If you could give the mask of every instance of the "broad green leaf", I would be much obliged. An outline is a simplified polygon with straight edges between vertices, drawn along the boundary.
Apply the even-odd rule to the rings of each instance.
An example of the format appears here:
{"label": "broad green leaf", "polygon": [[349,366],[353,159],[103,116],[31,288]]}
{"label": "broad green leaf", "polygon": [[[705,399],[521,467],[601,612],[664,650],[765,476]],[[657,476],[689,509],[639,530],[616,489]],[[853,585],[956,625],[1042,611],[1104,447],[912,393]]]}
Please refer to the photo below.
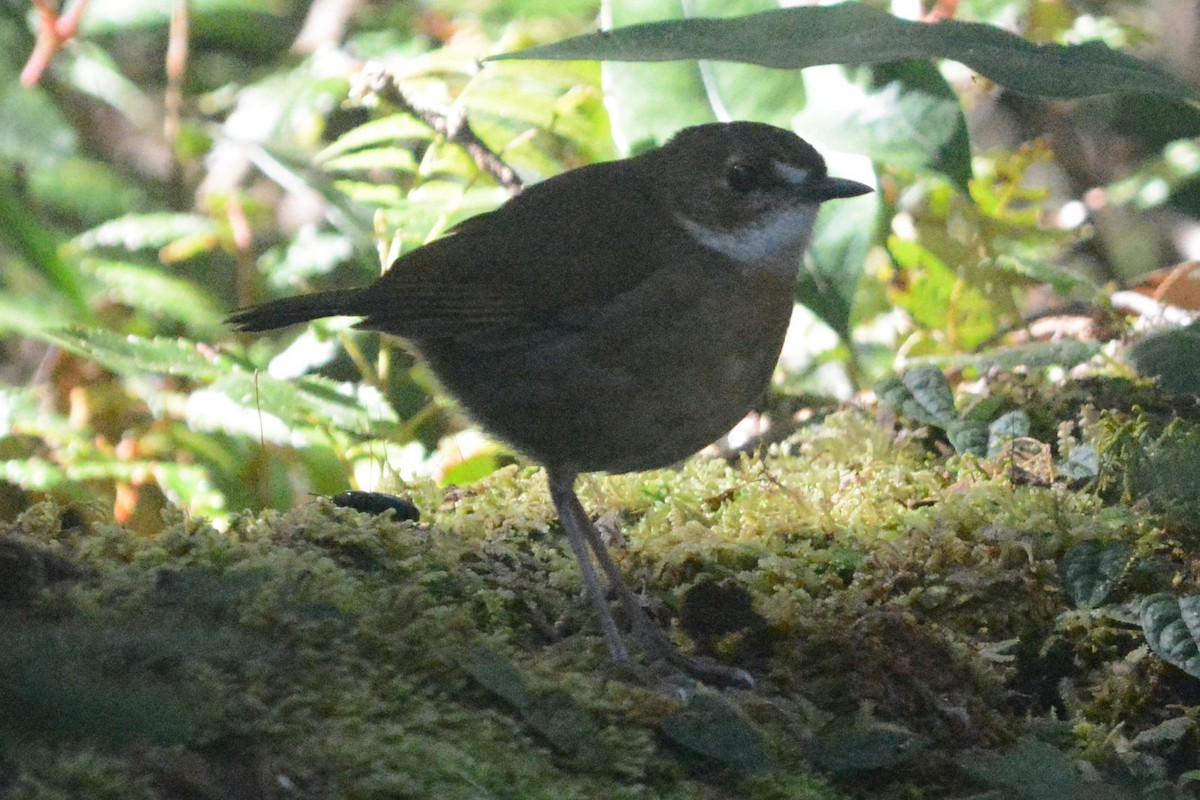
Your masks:
{"label": "broad green leaf", "polygon": [[652,61],[703,59],[743,62],[784,69],[797,69],[821,64],[880,63],[909,59],[942,58],[958,61],[1013,91],[1036,96],[1083,97],[1115,93],[1161,94],[1183,99],[1200,99],[1200,95],[1184,82],[1148,63],[1095,42],[1073,45],[1035,44],[994,26],[949,19],[930,24],[903,20],[860,3],[845,3],[828,7],[802,7],[774,10],[732,19],[693,19],[650,23],[575,37],[564,41],[495,57],[563,60]]}
{"label": "broad green leaf", "polygon": [[832,731],[818,734],[813,742],[811,756],[814,764],[823,770],[835,773],[863,772],[887,768],[910,762],[920,757],[928,748],[931,743],[930,739],[899,726],[875,722],[866,725],[844,726]]}
{"label": "broad green leaf", "polygon": [[1128,349],[1128,357],[1140,374],[1156,379],[1167,392],[1180,397],[1200,396],[1200,319],[1184,327],[1161,330],[1148,335]]}
{"label": "broad green leaf", "polygon": [[761,769],[767,766],[769,758],[761,743],[761,737],[752,725],[718,695],[703,693],[696,695],[686,707],[668,716],[663,722],[663,732],[668,739],[692,754],[717,763],[753,770]]}
{"label": "broad green leaf", "polygon": [[1154,653],[1165,661],[1183,670],[1193,677],[1200,678],[1200,595],[1175,596],[1170,594],[1161,593],[1145,598],[1140,609],[1141,626],[1147,642]]}
{"label": "broad green leaf", "polygon": [[1028,437],[1031,425],[1029,414],[1019,408],[1001,415],[988,426],[988,438],[986,448],[986,454],[988,458],[993,458],[999,455],[1006,444],[1017,438]]}
{"label": "broad green leaf", "polygon": [[29,267],[40,274],[75,310],[79,317],[87,319],[91,316],[84,287],[75,265],[60,255],[58,236],[43,224],[29,208],[27,199],[16,181],[7,174],[6,170],[0,169],[0,243],[26,262]]}
{"label": "broad green leaf", "polygon": [[965,119],[957,96],[935,65],[914,61],[881,64],[852,71],[830,66],[814,68],[807,72],[807,103],[790,126],[823,146],[836,145],[838,150],[866,155],[875,163],[894,169],[914,171],[929,169],[941,172],[959,191],[967,193],[972,175],[970,145]]}
{"label": "broad green leaf", "polygon": [[516,709],[523,710],[529,707],[533,701],[520,670],[508,659],[490,647],[479,643],[462,648],[455,656],[456,664],[485,690],[503,700]]}
{"label": "broad green leaf", "polygon": [[533,698],[528,706],[522,708],[525,723],[538,734],[556,751],[572,755],[589,762],[596,762],[601,754],[599,750],[599,727],[596,721],[568,691],[561,689],[555,689]]}
{"label": "broad green leaf", "polygon": [[974,419],[954,419],[945,426],[947,437],[957,453],[964,454],[968,453],[982,456],[986,454],[988,448],[989,434],[988,426],[981,421]]}
{"label": "broad green leaf", "polygon": [[838,201],[822,209],[814,230],[812,242],[799,275],[795,298],[827,324],[847,343],[851,337],[851,315],[854,301],[863,272],[868,250],[874,238],[879,214],[879,202],[874,195]]}
{"label": "broad green leaf", "polygon": [[394,410],[372,389],[351,384],[341,384],[316,376],[306,376],[294,381],[279,380],[262,373],[254,373],[239,369],[220,376],[212,383],[211,390],[229,397],[239,407],[255,414],[259,411],[276,416],[290,428],[322,427],[327,425],[347,431],[366,432],[375,426],[396,421]]}
{"label": "broad green leaf", "polygon": [[1021,800],[1079,800],[1080,783],[1069,756],[1048,743],[1025,737],[1009,750],[999,752],[975,749],[967,752],[958,759],[958,763],[970,777],[990,788],[1005,789],[1008,796]]}
{"label": "broad green leaf", "polygon": [[1099,540],[1086,540],[1069,549],[1063,556],[1060,571],[1064,587],[1077,607],[1089,609],[1098,608],[1106,601],[1127,567],[1132,553],[1131,545],[1120,542],[1106,542]]}
{"label": "broad green leaf", "polygon": [[1059,341],[1037,342],[1025,345],[1001,347],[978,354],[970,354],[949,358],[949,363],[958,367],[970,367],[981,373],[996,369],[1008,371],[1020,367],[1033,370],[1054,366],[1069,368],[1088,360],[1100,352],[1100,343],[1072,339]]}
{"label": "broad green leaf", "polygon": [[916,405],[923,413],[917,417],[920,422],[945,426],[957,417],[952,389],[948,380],[941,370],[931,365],[923,365],[906,371],[901,377],[902,384],[909,392]]}
{"label": "broad green leaf", "polygon": [[[803,77],[796,73],[781,72],[743,64],[713,63],[630,64],[604,59],[603,74],[606,100],[616,141],[626,154],[662,143],[679,128],[726,119],[748,119],[791,128],[791,117],[803,107],[805,97]],[[603,15],[612,28],[684,17],[683,5],[673,0],[605,0]],[[697,16],[730,16],[776,8],[772,0],[738,0],[722,2],[699,0],[690,11]]]}

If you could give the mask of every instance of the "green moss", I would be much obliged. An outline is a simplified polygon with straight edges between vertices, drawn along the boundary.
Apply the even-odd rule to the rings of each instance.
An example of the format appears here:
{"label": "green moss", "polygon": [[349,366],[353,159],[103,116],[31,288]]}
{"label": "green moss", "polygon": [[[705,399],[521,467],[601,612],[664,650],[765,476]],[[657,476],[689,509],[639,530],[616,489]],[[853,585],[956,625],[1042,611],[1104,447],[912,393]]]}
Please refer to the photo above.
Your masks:
{"label": "green moss", "polygon": [[[0,662],[0,702],[10,721],[5,746],[18,797],[216,795],[247,782],[266,795],[290,786],[303,797],[718,798],[931,797],[967,793],[970,783],[954,759],[965,747],[994,748],[1026,736],[1031,722],[1068,714],[1081,750],[1102,761],[1105,730],[1161,723],[1165,706],[1183,701],[1186,684],[1138,648],[1136,630],[1109,615],[1074,608],[1059,573],[1064,554],[1081,541],[1124,542],[1131,566],[1111,581],[1112,602],[1126,602],[1182,573],[1185,552],[1148,518],[1109,497],[1056,483],[1016,486],[1003,462],[941,456],[919,438],[884,431],[867,415],[845,411],[753,460],[693,459],[676,471],[583,479],[580,494],[604,530],[622,534],[612,552],[654,615],[669,625],[683,607],[703,617],[705,602],[746,602],[742,624],[691,640],[678,624],[671,635],[752,670],[759,682],[753,691],[726,691],[707,709],[607,666],[601,642],[538,469],[509,467],[468,488],[409,487],[427,523],[396,523],[317,501],[289,512],[237,516],[225,532],[169,511],[159,532],[143,537],[109,523],[77,524],[51,504],[36,506],[0,533],[10,592],[0,599],[0,612],[24,644]],[[833,775],[815,778],[813,760]]]}

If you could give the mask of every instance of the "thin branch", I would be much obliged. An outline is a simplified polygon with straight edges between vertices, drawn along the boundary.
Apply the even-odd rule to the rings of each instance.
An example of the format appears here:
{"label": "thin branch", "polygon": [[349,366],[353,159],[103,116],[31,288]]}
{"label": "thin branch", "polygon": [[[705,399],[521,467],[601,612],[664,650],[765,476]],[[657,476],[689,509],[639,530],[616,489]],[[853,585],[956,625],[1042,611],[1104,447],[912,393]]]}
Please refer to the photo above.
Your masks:
{"label": "thin branch", "polygon": [[368,65],[360,74],[360,82],[353,92],[360,97],[373,94],[423,121],[450,142],[463,148],[481,171],[490,175],[513,195],[518,194],[523,186],[521,179],[509,165],[477,136],[467,120],[464,108],[455,107],[449,113],[419,107],[401,90],[390,73],[381,66]]}

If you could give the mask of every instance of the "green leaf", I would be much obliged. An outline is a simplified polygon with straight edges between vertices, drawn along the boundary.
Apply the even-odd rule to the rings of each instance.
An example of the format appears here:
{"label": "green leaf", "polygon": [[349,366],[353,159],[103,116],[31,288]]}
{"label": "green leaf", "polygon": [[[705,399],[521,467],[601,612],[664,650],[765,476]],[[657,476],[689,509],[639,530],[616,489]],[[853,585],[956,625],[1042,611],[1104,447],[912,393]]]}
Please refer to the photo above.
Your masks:
{"label": "green leaf", "polygon": [[83,285],[75,265],[60,256],[58,236],[40,222],[37,216],[30,211],[27,198],[5,171],[0,169],[0,242],[35,270],[70,303],[80,318],[88,319],[91,315]]}
{"label": "green leaf", "polygon": [[970,367],[981,373],[996,370],[1010,371],[1015,368],[1024,367],[1031,370],[1054,366],[1069,368],[1088,360],[1100,352],[1100,343],[1066,339],[1061,341],[1037,342],[1025,345],[1001,347],[978,354],[971,354],[952,358],[949,363],[957,367]]}
{"label": "green leaf", "polygon": [[1122,576],[1132,554],[1132,549],[1128,544],[1120,542],[1105,542],[1098,540],[1086,540],[1072,547],[1063,555],[1060,572],[1065,589],[1077,607],[1089,609],[1096,608],[1104,604]]}
{"label": "green leaf", "polygon": [[796,299],[832,328],[845,343],[851,339],[851,314],[869,249],[874,239],[879,213],[879,200],[873,195],[836,202],[835,206],[823,208],[814,230],[812,243],[806,256],[796,289]]}
{"label": "green leaf", "polygon": [[1132,346],[1127,351],[1129,359],[1140,374],[1156,379],[1165,391],[1180,397],[1200,396],[1200,319],[1184,327],[1176,327],[1154,332]]}
{"label": "green leaf", "polygon": [[602,750],[598,746],[599,727],[594,719],[571,694],[564,690],[556,689],[535,697],[528,706],[522,709],[525,723],[557,751],[575,756],[577,761],[590,765],[597,765],[604,760]]}
{"label": "green leaf", "polygon": [[330,273],[335,267],[353,258],[353,243],[344,235],[320,231],[311,225],[300,230],[282,253],[278,250],[269,251],[259,261],[259,269],[266,274],[271,285],[279,289],[301,285],[313,277]]}
{"label": "green leaf", "polygon": [[871,722],[864,726],[844,727],[817,736],[813,743],[811,756],[813,761],[820,769],[835,773],[863,772],[891,767],[910,762],[926,751],[931,743],[930,739],[899,726],[875,722]]}
{"label": "green leaf", "polygon": [[986,455],[989,443],[989,427],[980,420],[972,419],[955,419],[946,425],[946,436],[957,453],[964,454],[968,453],[981,456]]}
{"label": "green leaf", "polygon": [[971,750],[959,758],[959,764],[971,778],[991,788],[1003,789],[1019,800],[1079,800],[1080,782],[1068,756],[1050,744],[1026,737],[1006,752]]}
{"label": "green leaf", "polygon": [[845,3],[833,6],[779,9],[732,19],[697,19],[657,22],[590,34],[493,58],[527,58],[561,60],[661,61],[683,59],[706,59],[743,62],[784,69],[796,69],[823,64],[880,63],[908,59],[945,58],[961,62],[999,84],[1023,94],[1054,97],[1084,97],[1115,93],[1142,93],[1196,99],[1200,96],[1182,81],[1148,63],[1095,42],[1073,45],[1035,44],[999,28],[979,23],[945,19],[932,24],[903,20],[860,3]]}
{"label": "green leaf", "polygon": [[464,648],[455,655],[455,663],[484,689],[520,710],[528,708],[533,701],[521,673],[511,661],[493,649],[481,644],[475,644]]}
{"label": "green leaf", "polygon": [[[629,64],[606,61],[603,65],[603,80],[614,136],[625,154],[662,143],[679,128],[727,119],[754,120],[791,128],[791,118],[804,106],[804,82],[801,75],[742,64],[710,63]],[[683,5],[673,0],[605,0],[603,13],[613,27],[685,17]],[[776,7],[770,0],[699,1],[689,11],[695,15],[728,17]]]}
{"label": "green leaf", "polygon": [[1095,478],[1099,473],[1099,454],[1095,446],[1090,443],[1083,443],[1072,448],[1066,458],[1058,464],[1058,469],[1061,475],[1069,479],[1086,479]]}
{"label": "green leaf", "polygon": [[907,404],[904,410],[913,414],[918,421],[924,424],[934,424],[944,427],[957,418],[952,389],[948,380],[939,368],[931,365],[923,365],[907,371],[900,377],[903,385],[910,395],[914,404]]}
{"label": "green leaf", "polygon": [[354,128],[342,135],[315,156],[314,160],[319,164],[369,146],[395,142],[399,140],[427,140],[432,138],[433,130],[408,114],[395,114],[374,120]]}
{"label": "green leaf", "polygon": [[963,193],[968,192],[972,173],[969,135],[957,95],[934,65],[925,62],[909,61],[884,64],[862,69],[817,68],[808,73],[808,103],[789,126],[823,144],[835,144],[840,151],[866,154],[874,163],[914,172],[929,169],[941,172]]}
{"label": "green leaf", "polygon": [[327,158],[323,163],[325,170],[333,172],[343,172],[388,169],[411,173],[416,172],[418,165],[412,151],[403,148],[391,146],[364,149]]}
{"label": "green leaf", "polygon": [[76,237],[72,243],[75,247],[86,250],[108,247],[120,247],[132,251],[162,247],[181,238],[217,233],[218,226],[212,219],[195,214],[159,212],[161,213],[130,214],[104,223]]}
{"label": "green leaf", "polygon": [[112,300],[155,316],[164,317],[184,323],[193,331],[211,332],[221,328],[225,315],[210,296],[193,282],[165,274],[162,270],[126,262],[95,259],[85,259],[81,264],[81,270],[94,276]]}
{"label": "green leaf", "polygon": [[1145,598],[1140,608],[1140,619],[1144,636],[1151,649],[1157,656],[1194,677],[1200,678],[1200,595],[1175,596],[1170,594],[1161,593]]}
{"label": "green leaf", "polygon": [[757,731],[730,706],[718,696],[704,693],[695,696],[689,705],[667,717],[663,723],[663,731],[667,738],[690,753],[712,761],[752,770],[761,769],[767,765],[768,759]]}
{"label": "green leaf", "polygon": [[84,358],[90,359],[119,374],[133,374],[154,373],[175,375],[196,379],[213,379],[239,367],[232,359],[205,345],[180,338],[126,336],[112,331],[94,328],[72,328],[60,330],[38,332],[37,337]]}
{"label": "green leaf", "polygon": [[1030,417],[1026,412],[1020,409],[1016,409],[1000,416],[988,426],[988,438],[986,448],[986,454],[988,458],[993,458],[999,455],[1007,443],[1015,439],[1028,436],[1031,425]]}
{"label": "green leaf", "polygon": [[373,388],[352,384],[342,384],[316,376],[305,376],[296,380],[281,380],[266,374],[237,369],[220,376],[212,383],[211,390],[231,399],[237,407],[256,415],[260,411],[277,417],[289,428],[298,428],[331,426],[345,431],[364,432],[382,424],[396,422],[395,412]]}

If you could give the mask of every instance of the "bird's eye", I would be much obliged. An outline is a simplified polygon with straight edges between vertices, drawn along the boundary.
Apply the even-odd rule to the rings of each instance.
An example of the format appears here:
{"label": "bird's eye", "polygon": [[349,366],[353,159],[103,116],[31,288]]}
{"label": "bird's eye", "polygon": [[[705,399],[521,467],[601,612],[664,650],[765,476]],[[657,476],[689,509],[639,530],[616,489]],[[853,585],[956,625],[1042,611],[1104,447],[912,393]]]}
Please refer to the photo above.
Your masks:
{"label": "bird's eye", "polygon": [[725,179],[732,190],[741,193],[747,192],[758,187],[761,182],[759,172],[753,166],[742,163],[735,163],[728,166]]}

